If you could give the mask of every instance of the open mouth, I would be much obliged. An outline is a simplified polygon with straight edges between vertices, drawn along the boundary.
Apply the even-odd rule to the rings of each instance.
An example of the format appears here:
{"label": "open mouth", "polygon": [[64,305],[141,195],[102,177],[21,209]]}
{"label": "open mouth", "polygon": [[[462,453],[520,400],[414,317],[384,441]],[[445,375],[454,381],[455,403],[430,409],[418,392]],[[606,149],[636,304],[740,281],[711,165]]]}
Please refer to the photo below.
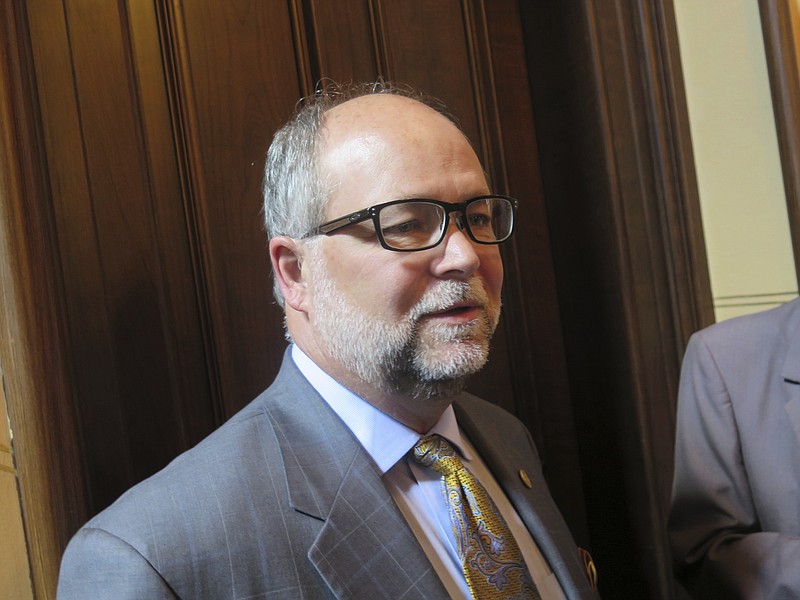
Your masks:
{"label": "open mouth", "polygon": [[472,317],[481,308],[477,305],[469,303],[464,303],[453,306],[437,312],[431,313],[427,316],[438,318],[445,317],[466,317],[464,316]]}
{"label": "open mouth", "polygon": [[448,315],[457,315],[465,313],[470,311],[476,308],[475,306],[464,306],[460,306],[451,308],[437,314]]}

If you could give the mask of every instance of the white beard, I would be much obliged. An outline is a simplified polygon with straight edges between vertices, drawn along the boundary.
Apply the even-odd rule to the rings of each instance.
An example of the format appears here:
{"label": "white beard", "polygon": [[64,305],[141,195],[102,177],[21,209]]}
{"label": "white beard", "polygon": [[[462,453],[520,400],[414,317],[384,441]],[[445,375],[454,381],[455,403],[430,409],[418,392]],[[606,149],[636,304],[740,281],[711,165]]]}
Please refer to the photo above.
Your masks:
{"label": "white beard", "polygon": [[[454,396],[463,389],[467,377],[481,369],[487,361],[490,340],[499,320],[500,305],[491,303],[480,278],[474,277],[467,281],[443,280],[430,290],[399,320],[388,319],[382,315],[366,313],[351,302],[328,275],[316,251],[312,250],[309,257],[312,262],[314,307],[310,315],[311,323],[331,356],[361,380],[381,390],[404,394],[419,399]],[[475,301],[484,308],[479,318],[464,324],[433,323],[421,320],[424,315],[443,310],[461,301]]]}

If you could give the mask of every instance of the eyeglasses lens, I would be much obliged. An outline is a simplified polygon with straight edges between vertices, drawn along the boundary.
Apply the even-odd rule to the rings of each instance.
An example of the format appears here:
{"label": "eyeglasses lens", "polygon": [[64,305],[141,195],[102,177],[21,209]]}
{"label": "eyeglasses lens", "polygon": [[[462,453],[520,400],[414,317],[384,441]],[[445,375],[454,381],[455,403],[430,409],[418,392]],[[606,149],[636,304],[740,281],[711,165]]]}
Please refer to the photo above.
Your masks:
{"label": "eyeglasses lens", "polygon": [[483,198],[470,203],[466,210],[466,219],[471,233],[478,241],[486,243],[495,243],[505,240],[511,233],[513,222],[513,211],[511,203],[503,198]]}
{"label": "eyeglasses lens", "polygon": [[382,209],[379,216],[381,232],[386,244],[393,248],[404,250],[421,248],[436,244],[441,234],[445,212],[440,206],[425,202],[406,202],[392,205]]}
{"label": "eyeglasses lens", "polygon": [[[434,246],[441,241],[445,222],[446,211],[439,205],[423,201],[407,201],[383,207],[378,215],[382,237],[386,245],[393,249],[404,250],[422,249]],[[513,208],[511,202],[503,198],[488,197],[476,200],[467,204],[465,218],[466,224],[473,237],[479,242],[492,244],[501,242],[510,236],[513,225]]]}

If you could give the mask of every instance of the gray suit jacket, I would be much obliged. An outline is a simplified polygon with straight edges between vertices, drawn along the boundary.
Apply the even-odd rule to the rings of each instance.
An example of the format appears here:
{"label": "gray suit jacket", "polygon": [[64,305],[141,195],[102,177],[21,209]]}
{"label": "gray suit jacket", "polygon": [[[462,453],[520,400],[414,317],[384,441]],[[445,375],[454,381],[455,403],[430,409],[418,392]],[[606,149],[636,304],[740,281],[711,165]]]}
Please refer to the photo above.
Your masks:
{"label": "gray suit jacket", "polygon": [[692,337],[685,357],[680,390],[672,507],[669,527],[677,573],[697,598],[800,599],[800,299],[776,309],[720,323]]}
{"label": "gray suit jacket", "polygon": [[[302,376],[287,353],[278,377],[270,388],[200,444],[130,491],[84,526],[71,541],[63,558],[58,590],[60,599],[192,598],[285,599],[345,598],[430,599],[448,598],[443,586],[382,482],[378,470],[353,435]],[[531,438],[520,422],[500,409],[465,393],[454,405],[459,422],[519,512],[570,599],[592,598],[572,537],[548,493]],[[530,474],[533,490],[520,484],[519,468]]]}

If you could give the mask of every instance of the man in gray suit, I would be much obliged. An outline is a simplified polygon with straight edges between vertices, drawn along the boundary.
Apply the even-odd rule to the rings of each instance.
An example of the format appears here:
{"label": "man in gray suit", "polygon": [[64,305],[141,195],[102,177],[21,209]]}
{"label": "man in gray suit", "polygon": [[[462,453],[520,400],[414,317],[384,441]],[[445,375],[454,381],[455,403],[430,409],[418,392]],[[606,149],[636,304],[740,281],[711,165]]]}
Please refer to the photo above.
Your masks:
{"label": "man in gray suit", "polygon": [[672,507],[669,524],[677,575],[697,599],[800,599],[800,299],[775,309],[719,323],[692,336],[685,357],[680,388]]}
{"label": "man in gray suit", "polygon": [[273,385],[212,435],[157,474],[131,490],[78,531],[64,555],[59,584],[59,598],[461,598],[470,596],[439,474],[408,458],[422,434],[437,433],[454,445],[461,460],[486,489],[514,535],[527,568],[542,599],[595,598],[573,539],[548,493],[530,435],[520,422],[495,406],[462,392],[465,379],[483,366],[499,315],[503,268],[497,244],[511,236],[516,200],[491,194],[481,165],[462,132],[443,114],[386,84],[316,96],[277,134],[268,152],[264,208],[277,293],[292,343]]}

